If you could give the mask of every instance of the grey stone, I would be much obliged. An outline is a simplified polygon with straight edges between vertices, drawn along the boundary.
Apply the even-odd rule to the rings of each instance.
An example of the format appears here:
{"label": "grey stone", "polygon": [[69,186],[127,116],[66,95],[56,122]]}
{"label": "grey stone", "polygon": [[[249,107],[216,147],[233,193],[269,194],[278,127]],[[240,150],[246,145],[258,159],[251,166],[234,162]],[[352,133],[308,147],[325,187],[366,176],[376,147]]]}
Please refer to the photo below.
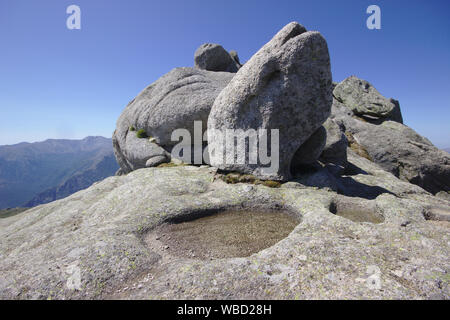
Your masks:
{"label": "grey stone", "polygon": [[[286,180],[291,177],[290,169],[293,156],[302,144],[319,128],[329,115],[332,101],[330,61],[326,41],[318,32],[307,32],[305,28],[293,21],[282,29],[243,66],[215,101],[208,120],[208,134],[209,152],[211,164],[221,169],[253,174],[262,179]],[[223,140],[213,133],[215,129],[223,131],[227,129],[268,129],[279,129],[280,169],[276,172],[268,172],[262,163],[254,164],[234,164],[234,155],[225,152],[226,160],[222,159],[219,154],[211,151],[223,147]]]}
{"label": "grey stone", "polygon": [[441,191],[437,193],[436,192],[435,196],[446,200],[449,201],[450,201],[450,192],[442,191]]}
{"label": "grey stone", "polygon": [[424,214],[426,219],[431,220],[442,221],[446,221],[450,222],[450,208],[448,207],[440,206],[438,207],[434,206],[426,209]]}
{"label": "grey stone", "polygon": [[364,117],[369,120],[385,119],[395,121],[402,123],[403,122],[399,104],[397,100],[385,98],[368,82],[354,76],[350,76],[335,86],[333,93],[334,97],[355,113],[356,115]]}
{"label": "grey stone", "polygon": [[219,44],[204,43],[196,51],[194,57],[195,67],[203,70],[214,71],[232,72],[234,73],[238,71],[240,67],[239,59],[235,50],[229,53]]}
{"label": "grey stone", "polygon": [[[171,141],[172,132],[176,129],[187,129],[194,138],[194,121],[202,121],[202,130],[206,130],[208,115],[216,97],[232,78],[234,74],[226,72],[216,72],[201,70],[193,68],[176,68],[163,76],[140,93],[135,99],[131,101],[122,113],[117,122],[116,129],[113,135],[113,142],[116,158],[124,173],[144,167],[147,160],[151,157],[164,155],[163,149],[169,151],[179,141]],[[144,129],[154,144],[150,144],[146,139],[136,139],[136,130]],[[133,127],[135,131],[129,130]]]}
{"label": "grey stone", "polygon": [[120,141],[117,137],[116,132],[113,136],[113,143],[115,155],[123,173],[127,173],[131,171],[146,167],[147,161],[152,158],[158,156],[166,158],[169,157],[167,151],[155,143],[150,141],[149,138],[138,138],[135,131],[130,131],[126,130],[125,140],[120,143]]}
{"label": "grey stone", "polygon": [[164,163],[169,162],[169,158],[166,156],[155,156],[153,157],[148,159],[145,165],[147,167],[154,167],[159,165],[160,164]]}
{"label": "grey stone", "polygon": [[368,158],[378,164],[387,171],[404,180],[415,184],[434,194],[440,191],[450,191],[450,158],[449,154],[437,148],[427,139],[421,136],[410,128],[398,122],[386,120],[379,124],[368,123],[339,111],[341,107],[339,103],[335,99],[332,110],[337,112],[333,115],[336,122],[342,124],[355,140],[359,146],[363,147],[368,154]]}
{"label": "grey stone", "polygon": [[243,66],[242,65],[239,58],[238,54],[235,50],[231,50],[229,53],[230,55],[237,64],[239,68]]}
{"label": "grey stone", "polygon": [[343,130],[335,121],[329,118],[323,125],[326,131],[326,142],[322,153],[319,160],[326,164],[333,164],[344,168],[347,162],[347,152],[348,142]]}

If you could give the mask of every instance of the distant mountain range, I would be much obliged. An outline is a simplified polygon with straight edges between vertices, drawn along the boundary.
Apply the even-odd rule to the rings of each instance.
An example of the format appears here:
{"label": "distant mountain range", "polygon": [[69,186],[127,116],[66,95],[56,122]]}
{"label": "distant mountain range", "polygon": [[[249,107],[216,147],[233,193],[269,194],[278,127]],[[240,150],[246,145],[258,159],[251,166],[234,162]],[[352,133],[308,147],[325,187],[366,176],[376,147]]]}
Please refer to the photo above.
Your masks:
{"label": "distant mountain range", "polygon": [[449,153],[450,153],[450,148],[444,148],[443,150]]}
{"label": "distant mountain range", "polygon": [[19,207],[30,207],[49,202],[66,197],[75,192],[88,187],[96,182],[114,174],[118,168],[113,152],[112,140],[102,137],[88,137],[81,140],[50,139],[42,142],[32,143],[21,143],[14,145],[0,146],[0,209]]}

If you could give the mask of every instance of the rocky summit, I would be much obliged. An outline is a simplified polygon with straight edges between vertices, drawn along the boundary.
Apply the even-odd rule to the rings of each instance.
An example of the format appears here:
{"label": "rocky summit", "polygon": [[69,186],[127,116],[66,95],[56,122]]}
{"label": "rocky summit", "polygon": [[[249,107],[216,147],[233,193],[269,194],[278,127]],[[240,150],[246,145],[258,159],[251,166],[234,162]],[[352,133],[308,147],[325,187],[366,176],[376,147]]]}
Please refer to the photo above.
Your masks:
{"label": "rocky summit", "polygon": [[[121,168],[117,174],[65,198],[24,211],[4,212],[0,216],[0,299],[450,299],[450,155],[404,124],[399,101],[382,96],[370,82],[352,76],[339,83],[332,83],[327,43],[321,34],[293,22],[284,27],[246,63],[241,64],[237,54],[215,44],[202,45],[195,54],[195,67],[176,68],[150,85],[129,103],[118,120],[113,142],[116,158]],[[278,170],[266,175],[263,163],[222,163],[213,151],[220,146],[220,137],[210,133],[210,129],[279,130],[280,164]],[[172,153],[178,142],[171,139],[175,129],[203,138],[194,149],[210,156],[193,166]],[[196,132],[196,123],[201,123],[201,132]],[[195,141],[184,141],[185,146],[194,145]],[[234,159],[234,155],[225,153],[224,158]]]}

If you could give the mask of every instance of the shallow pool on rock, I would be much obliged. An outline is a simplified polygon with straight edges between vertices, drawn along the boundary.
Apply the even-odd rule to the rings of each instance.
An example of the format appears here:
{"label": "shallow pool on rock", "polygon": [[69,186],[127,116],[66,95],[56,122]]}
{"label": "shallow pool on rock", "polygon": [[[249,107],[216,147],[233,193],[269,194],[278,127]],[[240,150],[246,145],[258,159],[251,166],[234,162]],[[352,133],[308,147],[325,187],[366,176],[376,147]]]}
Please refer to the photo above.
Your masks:
{"label": "shallow pool on rock", "polygon": [[376,205],[372,202],[366,200],[357,202],[348,200],[346,201],[342,201],[335,203],[331,203],[329,209],[332,213],[355,222],[367,222],[376,224],[385,222],[384,216],[377,210]]}
{"label": "shallow pool on rock", "polygon": [[228,210],[190,221],[178,223],[166,223],[157,227],[147,235],[147,243],[152,247],[158,247],[173,256],[200,259],[210,259],[240,257],[246,257],[271,246],[288,236],[300,221],[291,214],[285,211],[247,210]]}

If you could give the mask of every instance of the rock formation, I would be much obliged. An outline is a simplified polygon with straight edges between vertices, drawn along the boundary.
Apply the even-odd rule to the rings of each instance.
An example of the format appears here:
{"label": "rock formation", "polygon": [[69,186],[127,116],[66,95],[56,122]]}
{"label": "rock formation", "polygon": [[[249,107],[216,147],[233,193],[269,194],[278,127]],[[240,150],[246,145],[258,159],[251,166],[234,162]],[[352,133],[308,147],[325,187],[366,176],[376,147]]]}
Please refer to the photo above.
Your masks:
{"label": "rock formation", "polygon": [[[130,103],[119,118],[113,140],[116,158],[121,168],[121,174],[171,161],[171,149],[178,141],[171,141],[172,131],[179,128],[186,129],[194,137],[194,121],[201,121],[203,130],[210,129],[208,137],[209,163],[223,170],[250,173],[261,179],[288,180],[297,169],[315,164],[317,160],[335,174],[341,174],[345,171],[347,146],[402,179],[418,185],[432,193],[448,192],[450,187],[450,161],[448,153],[441,151],[411,129],[404,125],[398,100],[384,98],[369,82],[352,76],[339,83],[331,83],[330,64],[326,42],[319,33],[306,31],[304,27],[295,22],[286,26],[253,56],[242,68],[235,50],[229,53],[218,44],[204,44],[195,53],[195,68],[176,68],[149,86]],[[223,136],[217,135],[213,130],[240,129],[246,144],[246,152],[250,152],[249,141],[246,135],[248,129],[279,129],[279,170],[268,175],[262,163],[235,163],[235,153],[216,154],[211,151],[224,145]],[[144,137],[137,137],[140,129]],[[330,104],[332,100],[330,119]]]}
{"label": "rock formation", "polygon": [[231,51],[228,53],[221,45],[217,44],[212,44],[208,43],[200,46],[195,53],[194,57],[195,67],[203,70],[214,71],[237,72],[241,66],[239,60],[238,55],[236,51]]}
{"label": "rock formation", "polygon": [[[127,173],[137,169],[146,167],[146,163],[153,157],[166,157],[166,161],[170,161],[169,151],[176,142],[171,140],[172,131],[180,128],[188,130],[193,136],[194,130],[194,121],[202,121],[203,129],[206,130],[209,113],[216,97],[232,78],[234,74],[226,72],[215,72],[202,70],[195,68],[176,68],[171,71],[146,88],[134,99],[127,106],[118,120],[116,129],[113,135],[113,142],[116,158],[123,172]],[[142,129],[147,137],[138,138],[136,133]],[[150,164],[156,162],[152,160]]]}
{"label": "rock formation", "polygon": [[353,76],[352,76],[339,83],[334,89],[333,94],[336,99],[350,109],[355,115],[360,116],[368,120],[391,120],[403,123],[402,117],[399,104],[395,99],[388,99],[384,97],[368,82]]}
{"label": "rock formation", "polygon": [[[290,23],[281,30],[244,65],[216,99],[208,119],[208,144],[211,165],[225,170],[249,173],[264,179],[286,180],[291,177],[290,167],[293,156],[302,144],[319,128],[329,115],[332,101],[330,61],[326,42],[319,32],[307,32],[305,28],[297,23]],[[242,164],[233,162],[235,156],[232,152],[214,153],[210,150],[218,150],[224,143],[220,136],[215,134],[216,129],[224,133],[226,129],[239,130],[279,129],[279,169],[275,172],[266,172],[260,162],[253,164],[248,161]]]}
{"label": "rock formation", "polygon": [[[111,177],[67,198],[22,212],[6,213],[11,215],[0,220],[0,298],[5,299],[450,299],[449,264],[450,245],[449,154],[436,148],[426,139],[403,124],[398,101],[384,98],[369,82],[353,77],[332,85],[326,42],[319,33],[307,31],[298,23],[290,23],[235,73],[224,72],[225,64],[216,71],[203,70],[199,67],[174,69],[151,85],[129,104],[119,118],[113,140],[121,176]],[[281,169],[270,177],[285,181],[262,181],[260,165],[225,166],[212,156],[212,166],[196,166],[183,164],[171,158],[171,130],[182,127],[191,132],[195,119],[213,129],[280,129]],[[288,212],[295,221],[288,230],[284,230],[285,238],[250,254],[217,258],[210,256],[206,249],[197,257],[192,250],[180,250],[167,244],[177,245],[170,236],[155,234],[155,230],[172,231],[184,223],[206,219],[231,208],[244,215],[253,210],[271,210],[271,214]],[[201,236],[232,246],[253,237],[236,232],[223,239],[220,228]],[[203,55],[205,66],[216,65],[215,58],[229,60],[217,45],[200,51],[221,52],[219,57]],[[208,135],[209,152],[221,142],[215,135]],[[184,242],[196,248],[200,245],[189,238]],[[234,62],[240,63],[236,53],[229,53]],[[203,241],[200,246],[208,248],[211,242]]]}
{"label": "rock formation", "polygon": [[[365,80],[360,80],[355,77],[351,77],[337,85],[333,92],[334,96],[332,111],[332,118],[344,127],[347,133],[354,141],[354,147],[363,147],[368,158],[396,176],[417,185],[434,194],[440,191],[450,191],[450,157],[448,153],[437,148],[427,139],[421,136],[412,129],[401,123],[401,114],[397,104],[388,104],[389,100],[383,97],[371,86]],[[361,93],[361,86],[369,88],[367,94]],[[356,86],[355,92],[349,89],[354,83],[363,84]],[[355,101],[355,96],[363,101],[359,104]],[[375,116],[377,121],[372,121]],[[378,100],[379,104],[374,102]]]}

